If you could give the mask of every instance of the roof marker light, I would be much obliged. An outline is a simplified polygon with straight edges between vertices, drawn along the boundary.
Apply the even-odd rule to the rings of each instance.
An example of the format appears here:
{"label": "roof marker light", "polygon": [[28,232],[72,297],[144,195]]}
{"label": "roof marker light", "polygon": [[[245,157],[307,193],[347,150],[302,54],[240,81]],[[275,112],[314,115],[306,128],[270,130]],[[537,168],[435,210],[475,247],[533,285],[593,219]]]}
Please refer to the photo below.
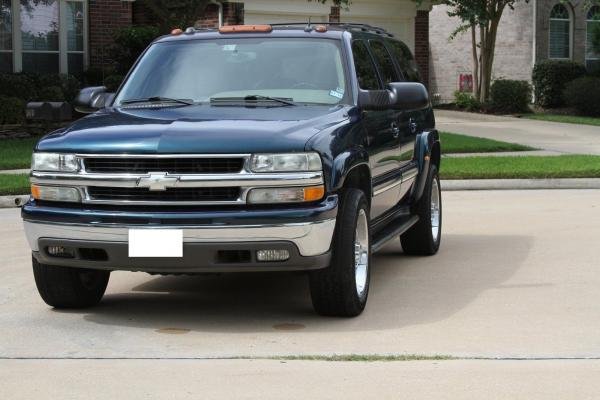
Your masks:
{"label": "roof marker light", "polygon": [[179,35],[183,33],[182,29],[178,28],[176,28],[171,31],[171,35]]}
{"label": "roof marker light", "polygon": [[316,25],[314,29],[316,32],[323,33],[327,32],[328,29],[326,25]]}
{"label": "roof marker light", "polygon": [[273,29],[271,25],[226,25],[228,26],[223,26],[219,28],[219,32],[223,34],[228,33],[269,33]]}

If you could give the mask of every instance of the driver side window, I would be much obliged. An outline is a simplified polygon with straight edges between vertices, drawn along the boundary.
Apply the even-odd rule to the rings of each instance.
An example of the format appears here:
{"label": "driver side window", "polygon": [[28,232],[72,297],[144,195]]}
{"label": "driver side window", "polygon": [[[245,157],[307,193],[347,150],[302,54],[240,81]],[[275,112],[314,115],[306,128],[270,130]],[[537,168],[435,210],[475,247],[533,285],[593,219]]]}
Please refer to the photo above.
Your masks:
{"label": "driver side window", "polygon": [[359,87],[364,90],[377,90],[381,89],[374,62],[364,42],[360,40],[355,40],[352,44],[352,46],[354,61]]}

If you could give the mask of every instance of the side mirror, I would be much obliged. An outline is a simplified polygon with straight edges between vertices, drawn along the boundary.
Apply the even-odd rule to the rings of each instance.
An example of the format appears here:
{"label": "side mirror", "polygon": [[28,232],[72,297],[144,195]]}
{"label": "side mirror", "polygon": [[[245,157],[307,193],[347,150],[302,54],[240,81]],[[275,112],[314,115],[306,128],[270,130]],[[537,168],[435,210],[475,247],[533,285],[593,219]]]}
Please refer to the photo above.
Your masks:
{"label": "side mirror", "polygon": [[392,106],[392,100],[390,91],[386,90],[359,90],[358,101],[358,105],[361,109],[366,110],[386,110]]}
{"label": "side mirror", "polygon": [[364,110],[385,110],[390,108],[400,110],[413,110],[425,108],[429,106],[429,98],[427,90],[423,84],[412,82],[394,82],[389,84],[387,90],[359,90],[358,103],[359,107]]}
{"label": "side mirror", "polygon": [[106,92],[106,87],[102,86],[90,87],[82,89],[74,100],[74,106],[75,110],[81,113],[92,113],[104,107],[111,102],[114,95],[115,94]]}
{"label": "side mirror", "polygon": [[388,85],[393,109],[408,110],[417,110],[427,108],[430,104],[428,92],[425,86],[421,83],[409,82],[393,82]]}

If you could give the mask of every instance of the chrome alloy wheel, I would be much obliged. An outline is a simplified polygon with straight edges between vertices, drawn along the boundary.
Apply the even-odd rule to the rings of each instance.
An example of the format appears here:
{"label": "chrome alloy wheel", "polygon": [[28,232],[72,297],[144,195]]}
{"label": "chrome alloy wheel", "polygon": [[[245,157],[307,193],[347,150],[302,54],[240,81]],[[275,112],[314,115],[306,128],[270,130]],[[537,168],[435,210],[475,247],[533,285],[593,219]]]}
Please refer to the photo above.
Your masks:
{"label": "chrome alloy wheel", "polygon": [[359,298],[363,298],[366,290],[369,264],[369,245],[368,222],[365,210],[364,209],[360,209],[357,220],[355,235],[354,253],[355,255],[355,280],[357,293]]}
{"label": "chrome alloy wheel", "polygon": [[433,179],[431,189],[431,213],[430,211],[431,221],[432,237],[435,243],[437,242],[440,234],[440,228],[441,208],[440,206],[441,202],[440,191],[438,181],[437,179]]}

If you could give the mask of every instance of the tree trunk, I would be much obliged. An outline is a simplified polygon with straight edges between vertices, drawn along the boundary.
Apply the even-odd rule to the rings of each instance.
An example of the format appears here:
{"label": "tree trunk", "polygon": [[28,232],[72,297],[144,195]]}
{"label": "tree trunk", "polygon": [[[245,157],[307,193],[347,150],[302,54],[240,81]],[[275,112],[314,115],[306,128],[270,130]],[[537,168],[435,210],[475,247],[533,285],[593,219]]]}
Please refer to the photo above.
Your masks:
{"label": "tree trunk", "polygon": [[473,93],[475,98],[479,98],[479,87],[480,89],[479,80],[479,62],[477,48],[476,27],[474,23],[471,26],[472,49],[473,65]]}

